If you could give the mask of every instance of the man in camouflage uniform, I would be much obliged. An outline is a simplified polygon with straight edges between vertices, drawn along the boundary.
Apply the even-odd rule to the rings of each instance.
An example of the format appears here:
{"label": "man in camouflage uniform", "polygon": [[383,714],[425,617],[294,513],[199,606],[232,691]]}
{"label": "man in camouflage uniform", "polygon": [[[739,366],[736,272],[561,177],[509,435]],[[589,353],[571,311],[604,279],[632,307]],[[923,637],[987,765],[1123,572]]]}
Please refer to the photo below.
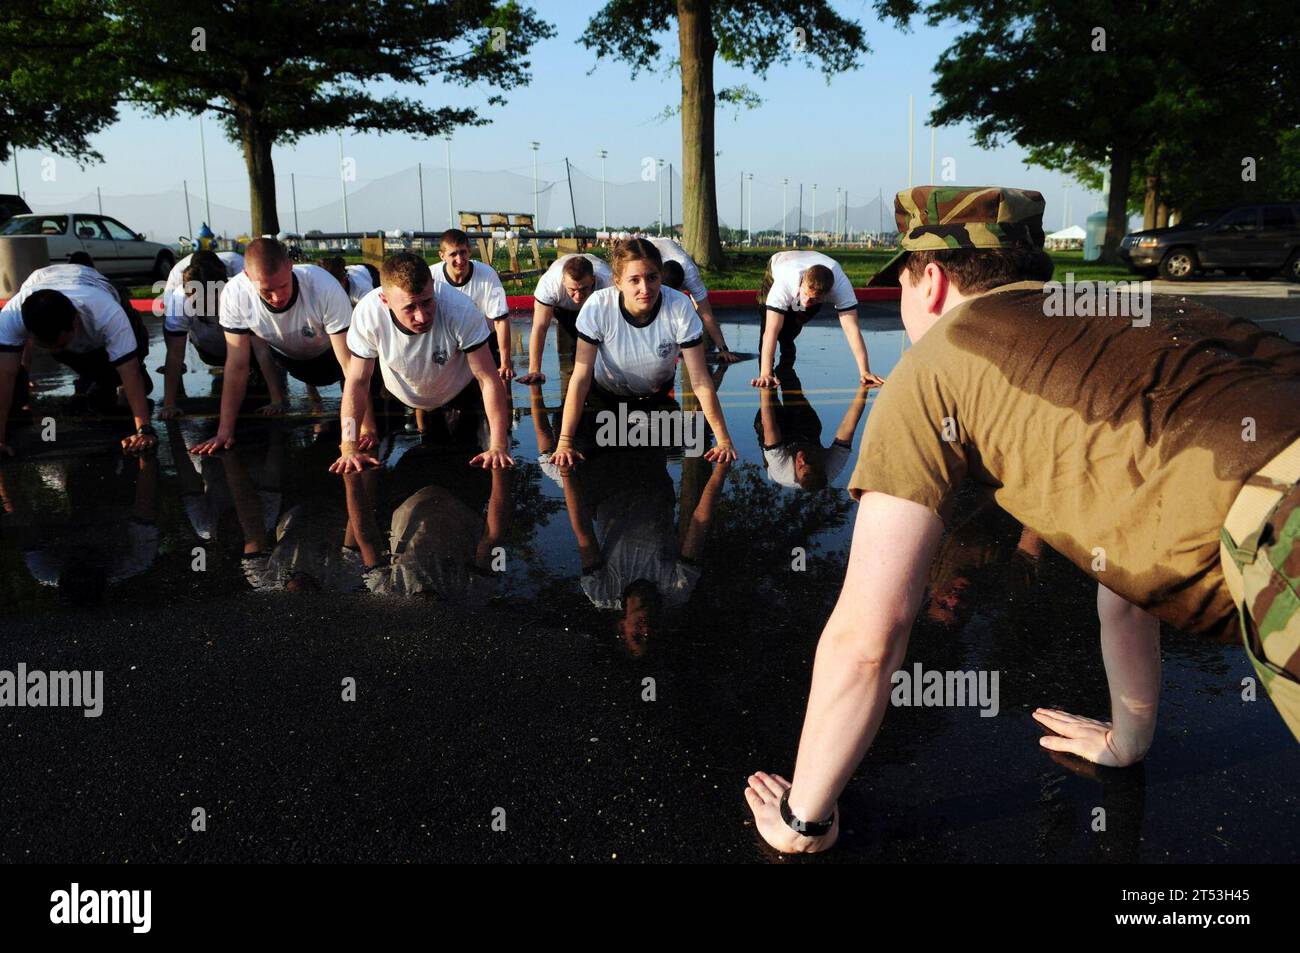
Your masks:
{"label": "man in camouflage uniform", "polygon": [[895,202],[902,249],[871,283],[900,285],[902,319],[913,344],[877,398],[849,490],[860,502],[845,583],[819,644],[793,783],[762,772],[752,775],[745,793],[761,834],[780,851],[826,850],[838,836],[836,800],[878,731],[925,587],[926,575],[959,486],[966,477],[993,488],[996,503],[1097,582],[1101,645],[1111,696],[1110,722],[1039,708],[1033,718],[1049,730],[1039,744],[1110,766],[1127,766],[1143,758],[1154,736],[1160,684],[1159,622],[1191,634],[1239,630],[1257,672],[1291,731],[1300,739],[1300,489],[1300,347],[1250,323],[1177,298],[1109,295],[1078,284],[1065,312],[1043,246],[1043,198],[1037,191],[923,186],[900,193]]}

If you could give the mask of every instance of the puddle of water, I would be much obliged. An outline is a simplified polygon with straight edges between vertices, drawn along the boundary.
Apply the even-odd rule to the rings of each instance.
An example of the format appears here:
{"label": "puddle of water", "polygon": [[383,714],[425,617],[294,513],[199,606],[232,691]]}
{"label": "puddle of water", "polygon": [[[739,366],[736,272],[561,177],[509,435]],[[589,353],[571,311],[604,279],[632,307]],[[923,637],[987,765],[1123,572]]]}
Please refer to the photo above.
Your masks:
{"label": "puddle of water", "polygon": [[[59,417],[72,383],[57,365],[37,368],[43,408],[58,423],[58,440],[43,444],[30,426],[19,440],[24,455],[0,468],[0,619],[33,621],[51,633],[92,606],[95,626],[80,633],[80,666],[92,667],[99,639],[120,655],[141,630],[167,642],[148,619],[196,613],[218,624],[207,645],[245,638],[248,617],[306,639],[370,634],[419,600],[437,600],[467,622],[443,626],[423,652],[456,660],[467,682],[440,686],[448,717],[458,724],[478,701],[477,681],[540,679],[535,696],[513,696],[507,711],[516,755],[526,761],[534,745],[529,726],[561,736],[620,734],[619,749],[701,804],[700,826],[743,831],[742,777],[750,770],[791,767],[815,643],[842,581],[854,508],[844,492],[875,394],[859,404],[855,366],[834,319],[806,327],[767,424],[827,446],[839,430],[853,443],[823,493],[788,485],[792,461],[765,454],[756,358],[720,370],[719,395],[740,460],[724,468],[668,448],[596,453],[568,479],[539,462],[571,365],[551,333],[540,390],[512,387],[512,472],[486,473],[466,466],[478,428],[462,419],[448,444],[423,446],[417,435],[398,433],[383,448],[388,467],[343,479],[326,471],[337,452],[338,387],[324,389],[323,415],[242,420],[237,451],[199,461],[185,451],[215,428],[214,377],[190,354],[187,417],[162,427],[159,453],[136,461],[112,451],[121,424]],[[964,492],[957,522],[942,545],[905,666],[1001,671],[1001,718],[980,719],[974,709],[906,708],[893,711],[842,805],[850,826],[836,855],[846,859],[1295,859],[1296,814],[1271,789],[1280,763],[1296,769],[1295,750],[1268,704],[1239,705],[1238,682],[1250,671],[1239,649],[1167,637],[1160,755],[1139,775],[1109,776],[1040,752],[1028,713],[1041,705],[1100,715],[1106,699],[1091,584],[977,492]],[[896,312],[872,307],[863,323],[873,371],[887,377],[906,347]],[[759,329],[748,310],[718,313],[731,348],[755,356]],[[648,729],[639,687],[647,671],[673,699]],[[1251,804],[1251,822],[1223,830],[1222,778],[1231,766],[1233,803]],[[1113,812],[1119,834],[1104,843],[1088,834],[1087,812],[1102,802]],[[525,369],[526,317],[515,319],[516,369]],[[636,685],[615,700],[592,677]],[[487,744],[494,729],[466,729],[467,745]],[[675,397],[685,409],[696,406],[679,376]],[[305,717],[286,710],[265,716],[296,725]],[[603,730],[571,725],[574,708]],[[149,367],[161,364],[162,340],[154,339]],[[418,628],[396,630],[396,640],[424,638]],[[296,409],[307,407],[301,386],[291,383]],[[564,707],[546,703],[563,682]],[[275,678],[296,679],[292,659]],[[745,835],[737,849],[762,856]],[[632,825],[649,823],[628,805]],[[36,777],[26,803],[40,801]]]}

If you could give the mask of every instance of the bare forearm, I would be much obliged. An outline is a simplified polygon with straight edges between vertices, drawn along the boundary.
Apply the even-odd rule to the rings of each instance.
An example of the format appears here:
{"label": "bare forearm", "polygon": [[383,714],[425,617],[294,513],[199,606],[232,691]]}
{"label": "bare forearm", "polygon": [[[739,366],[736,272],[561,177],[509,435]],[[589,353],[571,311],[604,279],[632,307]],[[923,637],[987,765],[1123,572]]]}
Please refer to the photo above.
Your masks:
{"label": "bare forearm", "polygon": [[530,330],[529,347],[529,374],[540,373],[547,332],[550,322],[550,317],[535,311]]}
{"label": "bare forearm", "polygon": [[225,367],[218,432],[227,436],[233,435],[238,414],[247,388],[248,368],[246,361],[241,364],[227,360]]}
{"label": "bare forearm", "polygon": [[869,373],[870,369],[868,354],[857,320],[856,311],[843,313],[840,318],[843,331],[850,349],[858,366],[860,373]]}
{"label": "bare forearm", "polygon": [[571,442],[576,434],[590,385],[589,373],[580,375],[575,373],[571,380],[567,397],[564,405],[561,428],[559,439]]}
{"label": "bare forearm", "polygon": [[509,445],[509,412],[505,389],[498,377],[494,374],[479,381],[483,393],[484,407],[489,422],[491,449],[506,450]]}
{"label": "bare forearm", "polygon": [[341,440],[343,444],[351,444],[356,442],[370,413],[368,389],[365,382],[350,377],[345,380],[340,407]]}
{"label": "bare forearm", "polygon": [[774,320],[769,313],[760,348],[760,376],[771,377],[773,370],[778,340],[784,321],[780,316]]}
{"label": "bare forearm", "polygon": [[508,365],[511,360],[511,331],[509,318],[502,318],[494,322],[494,326],[502,365]]}
{"label": "bare forearm", "polygon": [[136,427],[141,428],[149,424],[149,408],[143,380],[144,371],[139,362],[134,360],[118,366],[119,376],[123,386],[128,405],[131,409]]}
{"label": "bare forearm", "polygon": [[1104,588],[1099,586],[1098,600],[1102,653],[1111,699],[1113,735],[1123,754],[1132,756],[1135,760],[1145,754],[1154,736],[1160,690],[1160,647],[1158,619]]}
{"label": "bare forearm", "polygon": [[166,362],[164,372],[164,407],[175,407],[179,394],[179,387],[183,369],[185,338],[181,337],[168,337]]}
{"label": "bare forearm", "polygon": [[716,391],[710,379],[706,375],[702,381],[695,385],[695,392],[705,416],[719,443],[730,443],[731,439]]}
{"label": "bare forearm", "polygon": [[789,802],[797,817],[820,820],[830,814],[840,794],[873,741],[884,716],[890,698],[892,673],[901,665],[906,652],[908,627],[904,626],[866,641],[871,648],[864,650],[862,637],[853,631],[854,620],[841,617],[838,607],[828,623],[817,649],[811,690]]}

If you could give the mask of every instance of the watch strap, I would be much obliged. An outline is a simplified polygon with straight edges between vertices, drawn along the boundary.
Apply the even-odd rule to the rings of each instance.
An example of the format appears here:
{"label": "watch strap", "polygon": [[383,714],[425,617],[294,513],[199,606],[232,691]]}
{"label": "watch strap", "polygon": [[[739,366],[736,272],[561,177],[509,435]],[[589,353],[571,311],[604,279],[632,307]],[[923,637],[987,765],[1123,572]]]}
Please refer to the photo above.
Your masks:
{"label": "watch strap", "polygon": [[825,821],[806,821],[794,816],[788,802],[790,788],[787,788],[780,799],[780,812],[783,822],[790,828],[803,836],[812,837],[818,837],[823,836],[830,832],[835,819],[834,811]]}

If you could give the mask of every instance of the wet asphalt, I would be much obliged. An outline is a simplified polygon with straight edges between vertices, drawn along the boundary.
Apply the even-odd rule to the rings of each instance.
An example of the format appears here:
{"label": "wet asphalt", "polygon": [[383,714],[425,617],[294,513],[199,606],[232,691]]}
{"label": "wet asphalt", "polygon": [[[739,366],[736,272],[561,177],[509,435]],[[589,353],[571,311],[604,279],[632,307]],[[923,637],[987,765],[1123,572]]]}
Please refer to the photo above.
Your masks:
{"label": "wet asphalt", "polygon": [[[619,613],[592,605],[577,582],[581,567],[561,488],[537,464],[537,440],[526,390],[514,387],[516,473],[505,490],[511,522],[500,542],[509,560],[503,581],[479,600],[366,591],[258,592],[246,580],[239,554],[257,533],[239,507],[220,507],[210,540],[200,537],[185,497],[194,469],[174,439],[165,439],[152,471],[110,452],[115,423],[68,418],[58,441],[43,446],[29,429],[20,461],[5,464],[7,512],[0,519],[0,669],[103,669],[104,714],[92,720],[76,710],[0,708],[7,773],[0,790],[0,861],[332,861],[775,861],[754,833],[741,792],[750,771],[791,772],[817,637],[841,583],[853,513],[840,476],[819,495],[775,486],[760,465],[750,361],[727,371],[720,389],[742,460],[725,474],[690,599],[633,654],[615,629]],[[977,708],[895,707],[841,802],[844,832],[834,852],[805,862],[1296,862],[1300,751],[1267,700],[1243,701],[1240,681],[1252,673],[1240,646],[1164,632],[1165,684],[1157,738],[1143,766],[1113,771],[1042,751],[1030,712],[1041,705],[1103,717],[1108,702],[1096,631],[1093,585],[1049,549],[1034,559],[1017,550],[1021,529],[968,492],[960,510],[969,517],[946,543],[935,589],[964,580],[956,600],[928,602],[914,630],[904,668],[998,671],[999,714],[984,719]],[[337,514],[347,512],[343,481],[324,473],[332,435],[305,415],[272,425],[249,420],[239,469],[199,476],[210,485],[255,486],[264,511],[306,502]],[[114,550],[131,516],[143,513],[158,526],[158,546],[145,567],[96,595],[37,583],[29,551]],[[837,327],[811,325],[800,339],[798,371],[826,431],[833,430],[853,399],[852,368]],[[489,488],[443,452],[412,454],[367,503],[382,527],[414,487],[437,484],[477,516],[491,508]],[[711,467],[658,457],[645,480],[647,497],[670,478],[672,520],[697,507]],[[866,309],[873,369],[887,374],[904,346],[895,310]],[[722,315],[733,348],[757,351],[757,327],[746,314]],[[197,396],[184,423],[165,436],[190,443],[212,427]],[[1257,298],[1240,306],[1290,332],[1288,302]],[[542,400],[557,408],[561,376],[551,373]],[[211,379],[195,369],[186,386],[200,396]],[[57,417],[67,387],[42,394]],[[806,549],[806,569],[792,569],[793,548]],[[208,555],[202,573],[191,566],[196,545]],[[206,830],[193,830],[195,808],[206,814]]]}

